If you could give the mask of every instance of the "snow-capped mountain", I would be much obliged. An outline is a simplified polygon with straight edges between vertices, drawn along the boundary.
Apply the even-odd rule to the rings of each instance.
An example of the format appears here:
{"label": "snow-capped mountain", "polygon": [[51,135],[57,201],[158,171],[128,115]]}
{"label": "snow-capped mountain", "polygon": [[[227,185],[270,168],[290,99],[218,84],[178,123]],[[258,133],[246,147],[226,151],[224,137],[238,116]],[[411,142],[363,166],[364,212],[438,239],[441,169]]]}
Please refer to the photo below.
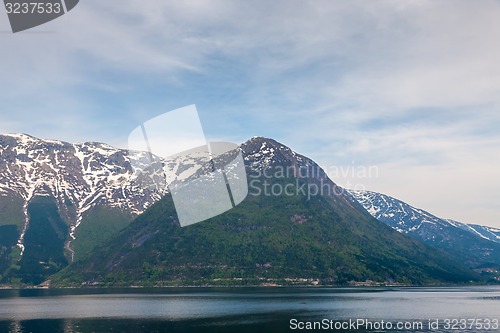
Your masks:
{"label": "snow-capped mountain", "polygon": [[[307,181],[308,191],[330,197],[334,201],[340,202],[352,208],[355,201],[351,197],[347,191],[333,182],[319,165],[309,158],[300,154],[272,139],[261,137],[255,137],[240,145],[242,151],[249,175],[263,175],[266,177],[284,178],[293,177]],[[270,172],[268,170],[275,170]]]}
{"label": "snow-capped mountain", "polygon": [[[467,231],[482,238],[495,242],[500,243],[500,229],[474,224],[467,224],[452,220],[440,218],[424,210],[413,207],[406,203],[392,197],[380,193],[369,191],[350,191],[349,191],[361,205],[375,218],[387,224],[399,232],[408,233],[419,233],[420,230],[426,229],[425,224],[431,225],[442,230],[451,226],[463,230]],[[433,234],[428,236],[435,237]]]}
{"label": "snow-capped mountain", "polygon": [[241,148],[244,154],[244,158],[250,168],[254,170],[263,170],[271,166],[283,165],[289,162],[292,162],[292,164],[301,168],[308,168],[317,167],[317,164],[308,158],[295,152],[291,149],[271,139],[262,137],[254,137],[242,144]]}
{"label": "snow-capped mountain", "polygon": [[[350,194],[330,180],[322,169],[312,160],[271,139],[256,136],[239,146],[236,150],[220,155],[211,162],[208,155],[179,155],[165,159],[143,152],[120,149],[101,143],[92,142],[73,144],[61,141],[39,139],[23,134],[0,135],[0,279],[15,278],[27,283],[39,283],[71,262],[83,258],[94,248],[104,244],[168,192],[167,185],[184,181],[215,167],[226,158],[230,159],[234,152],[241,150],[249,177],[299,179],[301,183],[296,183],[299,193],[313,185],[338,205],[348,210],[353,209],[363,216],[368,216],[361,205],[373,216],[397,230],[418,239],[463,253],[472,266],[493,262],[500,262],[500,245],[490,240],[498,240],[500,233],[497,229],[462,224],[442,219],[390,197],[372,192],[354,192]],[[326,188],[330,193],[322,192]]]}
{"label": "snow-capped mountain", "polygon": [[[146,152],[134,152],[115,148],[103,143],[90,142],[74,144],[55,140],[43,140],[24,134],[0,135],[0,207],[8,206],[9,216],[0,216],[3,220],[0,225],[14,224],[18,226],[18,235],[17,244],[22,258],[25,248],[25,239],[30,223],[29,205],[36,198],[44,197],[53,198],[59,215],[68,227],[68,237],[60,236],[66,239],[66,250],[75,255],[71,244],[79,237],[78,228],[87,220],[96,218],[94,213],[98,208],[119,211],[129,216],[127,220],[139,215],[160,198],[167,190],[166,181],[171,182],[188,177],[203,161],[181,161],[180,157],[167,159],[161,159]],[[153,168],[160,168],[163,183],[152,179],[153,173],[139,172]]]}
{"label": "snow-capped mountain", "polygon": [[392,197],[379,193],[368,191],[349,191],[355,198],[372,216],[390,226],[397,231],[408,234],[409,233],[419,234],[419,236],[425,239],[431,239],[436,237],[436,233],[442,232],[445,228],[449,228],[451,225],[448,221],[435,216],[423,210],[413,207],[406,203]]}
{"label": "snow-capped mountain", "polygon": [[[39,196],[49,196],[55,198],[58,207],[70,227],[71,237],[75,237],[74,233],[84,217],[85,212],[97,205],[104,205],[126,211],[134,215],[142,213],[153,201],[158,199],[160,194],[148,188],[138,186],[132,165],[132,159],[137,165],[144,157],[144,153],[139,152],[131,154],[127,151],[114,148],[105,144],[92,142],[79,144],[70,144],[65,142],[52,140],[41,140],[24,134],[0,135],[0,196],[12,196],[21,198],[23,202],[23,213],[24,223],[18,244],[23,249],[23,239],[29,225],[29,219],[27,207],[32,198]],[[67,207],[71,203],[71,210]]]}
{"label": "snow-capped mountain", "polygon": [[[32,198],[39,196],[49,196],[55,198],[58,207],[70,227],[71,237],[75,237],[74,233],[84,217],[85,212],[97,205],[104,205],[126,211],[134,215],[142,213],[153,201],[158,199],[160,194],[147,188],[139,186],[134,182],[136,178],[132,166],[132,159],[137,165],[144,157],[144,153],[138,152],[130,155],[127,151],[114,148],[105,144],[92,142],[79,144],[70,144],[65,142],[52,140],[42,140],[23,134],[15,135],[0,135],[0,196],[12,196],[21,198],[23,202],[23,213],[24,223],[18,244],[23,249],[23,239],[29,224],[27,207]],[[67,203],[71,203],[72,210],[67,207]]]}
{"label": "snow-capped mountain", "polygon": [[[115,148],[103,143],[90,142],[73,144],[55,140],[43,140],[24,134],[0,135],[0,233],[9,235],[9,239],[0,244],[6,251],[0,251],[0,277],[7,275],[11,267],[20,261],[22,276],[33,275],[32,281],[41,280],[50,273],[83,256],[96,246],[106,241],[162,197],[168,191],[167,185],[185,180],[214,166],[207,155],[180,155],[164,159],[145,152],[136,152]],[[238,147],[243,154],[246,167],[257,172],[269,167],[278,166],[291,173],[283,176],[298,176],[328,183],[335,193],[341,192],[316,163],[271,139],[255,137]],[[332,195],[333,200],[340,200],[349,205],[353,204],[344,195]],[[36,250],[50,246],[52,252],[46,253]],[[13,242],[19,249],[17,254],[10,249]],[[218,157],[222,159],[233,152],[229,152]]]}
{"label": "snow-capped mountain", "polygon": [[489,263],[500,264],[500,244],[498,236],[498,229],[476,225],[470,225],[438,217],[424,210],[416,208],[404,202],[384,194],[368,191],[358,191],[350,190],[352,195],[373,217],[400,232],[425,242],[447,250],[451,253],[457,252],[462,254],[464,258],[468,258],[472,266],[477,266]]}
{"label": "snow-capped mountain", "polygon": [[[54,285],[90,285],[111,284],[142,285],[146,279],[148,285],[177,284],[197,284],[210,285],[212,280],[219,284],[226,279],[232,284],[249,278],[270,283],[268,279],[295,280],[291,276],[314,278],[318,276],[336,284],[346,284],[350,281],[364,281],[368,279],[390,284],[401,281],[443,281],[473,281],[478,279],[478,275],[425,244],[397,232],[377,221],[358,203],[327,178],[323,170],[312,160],[271,139],[255,137],[240,146],[245,164],[249,191],[248,196],[238,207],[195,226],[180,228],[174,190],[149,209],[103,247],[78,263],[53,276]],[[211,161],[216,168],[232,160],[232,150]]]}
{"label": "snow-capped mountain", "polygon": [[471,232],[485,239],[495,242],[500,243],[500,229],[491,227],[474,224],[467,224],[452,220],[448,219],[447,221],[453,225],[464,230]]}

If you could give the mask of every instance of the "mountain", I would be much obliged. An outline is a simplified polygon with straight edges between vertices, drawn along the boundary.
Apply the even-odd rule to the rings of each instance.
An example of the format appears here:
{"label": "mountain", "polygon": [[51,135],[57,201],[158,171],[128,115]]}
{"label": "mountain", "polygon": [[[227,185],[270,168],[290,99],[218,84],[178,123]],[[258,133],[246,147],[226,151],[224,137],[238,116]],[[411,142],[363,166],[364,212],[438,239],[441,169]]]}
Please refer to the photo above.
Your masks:
{"label": "mountain", "polygon": [[[480,277],[450,259],[446,254],[398,232],[374,219],[353,197],[331,181],[316,163],[271,139],[255,137],[240,146],[248,176],[249,193],[246,199],[235,208],[209,220],[180,228],[172,198],[169,193],[149,208],[112,239],[95,249],[90,256],[74,263],[51,278],[54,286],[106,285],[136,285],[163,286],[167,285],[324,284],[335,285],[379,283],[386,284],[413,284],[460,283],[476,280]],[[221,165],[216,160],[212,165]]]}
{"label": "mountain", "polygon": [[452,220],[447,219],[448,222],[453,225],[464,230],[471,232],[485,239],[498,243],[500,243],[500,229],[491,227],[474,224],[467,224]]}
{"label": "mountain", "polygon": [[452,256],[466,263],[469,267],[480,271],[484,270],[495,271],[500,270],[500,245],[498,235],[500,230],[484,226],[464,224],[456,221],[440,218],[424,210],[413,207],[406,203],[384,194],[368,191],[350,191],[353,197],[375,218],[401,233],[422,241],[434,247],[446,250]]}
{"label": "mountain", "polygon": [[[102,143],[91,142],[76,144],[53,140],[43,140],[24,134],[0,135],[0,279],[5,282],[39,283],[69,263],[84,257],[97,245],[105,242],[122,229],[164,195],[164,189],[148,186],[155,182],[148,176],[137,172],[137,168],[148,168],[152,162],[149,154],[118,149]],[[184,177],[185,165],[176,159],[160,160],[154,156],[153,162],[162,164],[170,182]]]}

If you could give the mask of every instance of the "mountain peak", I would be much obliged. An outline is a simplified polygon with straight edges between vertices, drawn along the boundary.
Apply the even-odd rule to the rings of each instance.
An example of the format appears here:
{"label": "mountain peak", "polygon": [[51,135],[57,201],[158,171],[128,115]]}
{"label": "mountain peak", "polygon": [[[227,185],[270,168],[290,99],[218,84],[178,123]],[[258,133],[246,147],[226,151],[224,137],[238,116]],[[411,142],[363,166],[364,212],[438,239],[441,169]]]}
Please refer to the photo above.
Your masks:
{"label": "mountain peak", "polygon": [[255,136],[243,143],[241,146],[244,151],[261,151],[265,149],[266,148],[277,148],[290,150],[288,147],[283,144],[282,144],[275,140],[270,138],[259,136]]}
{"label": "mountain peak", "polygon": [[251,167],[257,169],[261,169],[272,166],[285,166],[292,165],[296,167],[315,167],[319,169],[319,166],[314,162],[308,158],[295,152],[287,146],[273,139],[258,136],[252,138],[244,143],[240,146],[246,161],[249,162]]}

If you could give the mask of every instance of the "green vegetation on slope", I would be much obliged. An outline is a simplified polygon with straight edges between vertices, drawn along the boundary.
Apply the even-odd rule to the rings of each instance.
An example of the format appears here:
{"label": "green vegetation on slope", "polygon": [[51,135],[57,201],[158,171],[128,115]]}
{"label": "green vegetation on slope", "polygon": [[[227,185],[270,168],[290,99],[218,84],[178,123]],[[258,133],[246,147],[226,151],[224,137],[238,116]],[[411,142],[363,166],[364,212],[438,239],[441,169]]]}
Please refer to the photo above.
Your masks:
{"label": "green vegetation on slope", "polygon": [[[245,284],[254,284],[269,281],[290,281],[294,279],[318,279],[320,283],[342,285],[355,281],[371,280],[380,282],[414,284],[449,283],[460,283],[478,278],[474,274],[462,269],[443,254],[417,241],[400,234],[372,218],[363,210],[331,197],[316,196],[309,198],[300,194],[292,196],[250,196],[236,208],[210,220],[183,228],[179,227],[171,197],[167,196],[154,205],[105,246],[96,249],[90,257],[74,264],[53,277],[54,285],[70,285],[91,284],[118,285]],[[296,183],[296,179],[280,179],[282,183]]]}
{"label": "green vegetation on slope", "polygon": [[104,244],[113,237],[115,236],[133,220],[133,216],[119,209],[115,209],[103,206],[96,206],[87,212],[84,217],[81,224],[76,231],[76,239],[71,242],[72,247],[75,253],[74,259],[75,261],[87,257],[96,246]]}
{"label": "green vegetation on slope", "polygon": [[15,225],[20,228],[24,225],[23,210],[23,201],[21,198],[14,196],[0,196],[0,226],[7,225]]}
{"label": "green vegetation on slope", "polygon": [[44,281],[49,276],[57,272],[63,267],[68,264],[63,252],[63,248],[67,233],[67,226],[61,218],[58,212],[57,206],[54,199],[49,197],[34,197],[28,206],[28,213],[30,217],[30,223],[24,238],[24,242],[25,250],[22,259],[17,263],[18,267],[11,272],[12,281],[16,281],[28,284],[38,284]]}
{"label": "green vegetation on slope", "polygon": [[22,199],[16,196],[0,196],[0,275],[0,282],[4,282],[12,267],[16,264],[18,257],[19,249],[15,246],[19,237],[24,222],[23,213],[23,203]]}
{"label": "green vegetation on slope", "polygon": [[12,257],[12,251],[17,242],[19,236],[18,227],[15,225],[2,225],[0,228],[0,282],[8,274],[13,263],[14,259]]}

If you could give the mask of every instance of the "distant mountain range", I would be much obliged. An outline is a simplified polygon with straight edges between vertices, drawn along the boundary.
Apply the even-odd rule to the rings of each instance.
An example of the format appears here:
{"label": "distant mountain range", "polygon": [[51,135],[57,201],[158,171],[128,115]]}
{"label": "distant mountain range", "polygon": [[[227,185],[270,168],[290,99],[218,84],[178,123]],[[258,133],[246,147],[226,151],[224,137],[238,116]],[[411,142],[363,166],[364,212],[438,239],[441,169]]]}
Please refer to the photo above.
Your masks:
{"label": "distant mountain range", "polygon": [[495,242],[500,243],[500,229],[476,224],[467,224],[456,221],[449,219],[446,220],[453,225],[464,230],[471,232],[485,239]]}
{"label": "distant mountain range", "polygon": [[478,270],[497,270],[500,266],[500,229],[483,226],[466,224],[438,217],[426,211],[413,207],[406,203],[384,194],[368,191],[349,191],[353,196],[372,216],[396,230],[435,247],[445,249],[449,254],[466,263],[472,268]]}
{"label": "distant mountain range", "polygon": [[[432,221],[429,214],[419,220],[381,220],[382,215],[397,214],[377,201],[367,208],[368,198],[363,202],[361,193],[350,193],[333,183],[316,163],[271,139],[255,137],[240,146],[249,178],[250,196],[235,209],[202,223],[180,229],[171,197],[167,189],[150,186],[158,180],[137,170],[146,165],[150,156],[143,152],[131,152],[100,143],[72,144],[60,141],[38,139],[24,134],[0,135],[0,272],[2,283],[13,285],[36,285],[50,278],[54,285],[82,285],[275,284],[398,284],[459,283],[492,279],[478,274],[481,267],[493,270],[498,263],[498,244],[486,238],[498,241],[498,229],[464,225],[449,220]],[[167,160],[154,157],[155,167],[161,168],[168,183],[182,183],[213,164],[203,158],[187,161],[176,158]],[[265,194],[273,187],[290,189],[293,193]],[[329,191],[311,196],[310,187],[325,188]],[[468,255],[465,268],[460,256],[463,252]],[[376,219],[399,231],[394,231]],[[443,238],[442,242],[431,240]]]}

